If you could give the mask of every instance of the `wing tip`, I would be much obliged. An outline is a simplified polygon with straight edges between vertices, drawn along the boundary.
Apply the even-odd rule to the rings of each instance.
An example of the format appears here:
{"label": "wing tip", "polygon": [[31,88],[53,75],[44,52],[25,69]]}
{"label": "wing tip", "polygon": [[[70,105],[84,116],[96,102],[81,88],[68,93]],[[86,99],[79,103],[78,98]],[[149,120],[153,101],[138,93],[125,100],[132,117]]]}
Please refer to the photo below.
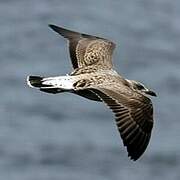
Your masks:
{"label": "wing tip", "polygon": [[131,158],[129,159],[135,162],[136,161],[142,156],[140,155],[141,156],[137,156],[129,155],[128,153],[128,157]]}
{"label": "wing tip", "polygon": [[129,145],[125,144],[127,145],[125,145],[128,153],[128,157],[132,160],[134,161],[138,160],[142,157],[146,150],[149,142],[149,140],[148,140],[144,143],[146,144],[143,144],[137,148],[134,148]]}
{"label": "wing tip", "polygon": [[55,25],[52,24],[49,24],[48,25],[50,28]]}
{"label": "wing tip", "polygon": [[48,24],[48,25],[51,29],[65,38],[67,38],[69,40],[76,38],[79,38],[81,35],[81,33],[67,29],[53,24]]}
{"label": "wing tip", "polygon": [[60,27],[56,26],[58,25],[48,24],[49,27],[56,32],[59,32]]}

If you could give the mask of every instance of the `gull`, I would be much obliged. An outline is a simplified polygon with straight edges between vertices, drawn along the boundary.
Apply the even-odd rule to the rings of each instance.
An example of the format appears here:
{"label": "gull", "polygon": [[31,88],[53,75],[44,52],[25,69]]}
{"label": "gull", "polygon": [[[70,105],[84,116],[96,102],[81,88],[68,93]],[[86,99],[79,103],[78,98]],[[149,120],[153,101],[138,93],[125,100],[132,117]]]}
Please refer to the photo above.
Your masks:
{"label": "gull", "polygon": [[34,76],[27,76],[27,83],[30,87],[38,89],[43,92],[55,94],[59,93],[68,92],[73,93],[91,100],[103,102],[111,109],[115,116],[115,121],[124,145],[127,149],[128,155],[134,161],[140,158],[145,151],[149,143],[153,126],[153,106],[149,96],[156,96],[155,92],[150,90],[138,81],[126,79],[115,71],[113,68],[112,57],[115,47],[115,43],[107,39],[95,36],[77,32],[53,25],[49,25],[54,31],[68,40],[70,57],[73,67],[73,71],[67,75],[63,76],[50,77]]}

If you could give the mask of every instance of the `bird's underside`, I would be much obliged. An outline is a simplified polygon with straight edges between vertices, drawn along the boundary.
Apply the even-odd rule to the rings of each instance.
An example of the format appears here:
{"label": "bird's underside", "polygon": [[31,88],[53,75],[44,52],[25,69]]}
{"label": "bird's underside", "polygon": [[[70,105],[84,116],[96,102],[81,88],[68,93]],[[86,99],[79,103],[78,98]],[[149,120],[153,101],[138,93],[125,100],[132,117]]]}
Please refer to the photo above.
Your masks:
{"label": "bird's underside", "polygon": [[74,71],[67,76],[63,76],[46,78],[35,76],[28,76],[28,84],[32,87],[37,88],[44,92],[51,93],[71,92],[95,101],[102,101],[110,108],[115,115],[115,118],[117,126],[124,144],[127,147],[128,155],[131,159],[136,160],[143,154],[146,149],[149,142],[153,125],[153,109],[151,101],[149,98],[142,94],[133,90],[125,79],[113,70],[112,58],[112,54],[115,47],[114,43],[106,39],[72,31],[57,26],[51,25],[49,26],[58,33],[69,40],[69,51]]}

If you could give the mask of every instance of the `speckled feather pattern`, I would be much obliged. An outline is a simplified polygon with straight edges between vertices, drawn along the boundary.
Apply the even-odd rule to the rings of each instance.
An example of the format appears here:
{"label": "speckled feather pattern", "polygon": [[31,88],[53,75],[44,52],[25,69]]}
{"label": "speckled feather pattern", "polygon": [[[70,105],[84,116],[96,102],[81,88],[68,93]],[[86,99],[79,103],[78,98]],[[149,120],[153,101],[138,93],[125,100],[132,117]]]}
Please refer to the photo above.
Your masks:
{"label": "speckled feather pattern", "polygon": [[[140,91],[134,90],[129,79],[128,81],[120,75],[113,69],[112,56],[115,45],[114,43],[106,39],[69,30],[53,25],[49,25],[52,29],[64,37],[68,39],[70,56],[74,70],[67,77],[61,76],[48,79],[47,77],[43,85],[43,91],[50,93],[52,88],[56,89],[53,93],[68,91],[95,101],[102,101],[111,109],[114,114],[117,127],[121,137],[131,159],[136,160],[143,154],[146,149],[150,139],[153,125],[153,108],[151,100]],[[51,87],[47,86],[46,90],[44,86],[47,84],[53,86]],[[33,84],[37,86],[37,82]],[[31,82],[28,83],[33,86]],[[36,78],[30,78],[35,80]]]}

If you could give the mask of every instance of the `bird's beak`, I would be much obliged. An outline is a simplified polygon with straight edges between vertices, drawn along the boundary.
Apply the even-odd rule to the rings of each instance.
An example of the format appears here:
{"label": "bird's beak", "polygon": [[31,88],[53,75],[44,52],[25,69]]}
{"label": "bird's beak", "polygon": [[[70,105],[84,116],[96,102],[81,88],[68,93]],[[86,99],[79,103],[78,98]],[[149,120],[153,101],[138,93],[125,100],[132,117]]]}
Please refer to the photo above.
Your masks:
{"label": "bird's beak", "polygon": [[149,95],[157,97],[156,93],[150,90],[147,90],[145,93]]}

